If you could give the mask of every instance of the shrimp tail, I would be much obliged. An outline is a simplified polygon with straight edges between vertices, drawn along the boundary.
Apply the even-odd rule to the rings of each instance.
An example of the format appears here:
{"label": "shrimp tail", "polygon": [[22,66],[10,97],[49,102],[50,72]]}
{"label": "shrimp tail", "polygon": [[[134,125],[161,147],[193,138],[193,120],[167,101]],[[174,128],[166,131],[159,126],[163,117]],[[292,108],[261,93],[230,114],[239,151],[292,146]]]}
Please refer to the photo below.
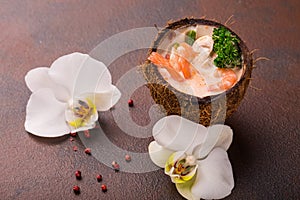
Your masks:
{"label": "shrimp tail", "polygon": [[151,62],[159,67],[166,67],[171,68],[171,66],[168,60],[158,53],[156,52],[152,52],[148,58],[148,60],[152,61]]}
{"label": "shrimp tail", "polygon": [[150,61],[157,66],[163,68],[165,68],[169,73],[172,77],[174,79],[180,82],[184,81],[183,77],[170,65],[169,60],[163,57],[163,56],[156,52],[152,52],[148,58],[149,62]]}

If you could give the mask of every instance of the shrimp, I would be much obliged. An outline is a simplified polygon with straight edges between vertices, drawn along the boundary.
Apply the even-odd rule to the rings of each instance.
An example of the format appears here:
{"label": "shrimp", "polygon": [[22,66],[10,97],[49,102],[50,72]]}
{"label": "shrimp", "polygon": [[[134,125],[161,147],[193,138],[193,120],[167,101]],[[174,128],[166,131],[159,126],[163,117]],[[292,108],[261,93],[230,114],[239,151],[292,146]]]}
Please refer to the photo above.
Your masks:
{"label": "shrimp", "polygon": [[[191,79],[194,75],[198,73],[197,70],[190,62],[191,61],[196,57],[197,53],[193,51],[193,48],[189,45],[187,43],[183,42],[177,46],[177,48],[173,47],[170,54],[169,59],[163,57],[163,56],[156,52],[152,52],[148,59],[149,60],[153,63],[159,67],[163,67],[164,68],[169,72],[173,79],[174,79],[180,82],[184,81],[184,79]],[[183,78],[180,73],[181,71],[183,75]]]}
{"label": "shrimp", "polygon": [[182,42],[177,49],[178,54],[182,57],[189,61],[190,61],[195,57],[197,53],[195,53],[192,47],[188,44],[184,42]]}
{"label": "shrimp", "polygon": [[181,43],[177,48],[173,47],[172,50],[170,57],[170,63],[174,69],[178,71],[179,72],[181,71],[183,74],[185,79],[189,79],[196,73],[196,69],[191,65],[189,61],[191,61],[196,55],[191,46],[185,43]]}
{"label": "shrimp", "polygon": [[184,78],[189,79],[192,77],[191,66],[191,65],[187,60],[182,57],[179,57],[178,62],[178,63],[181,67],[181,70],[184,76]]}
{"label": "shrimp", "polygon": [[148,58],[151,62],[159,67],[164,68],[167,70],[172,77],[174,79],[180,82],[184,81],[184,80],[180,74],[173,68],[169,62],[169,60],[165,58],[158,53],[156,52],[152,52]]}
{"label": "shrimp", "polygon": [[210,85],[209,88],[210,91],[221,90],[227,90],[231,88],[236,82],[237,80],[237,76],[233,70],[231,69],[217,69],[215,76],[219,76],[221,79],[222,80],[215,85]]}
{"label": "shrimp", "polygon": [[197,73],[197,74],[193,76],[193,78],[189,80],[189,83],[192,89],[195,96],[201,96],[199,97],[203,96],[203,95],[208,93],[208,88],[207,86],[204,78],[201,74]]}
{"label": "shrimp", "polygon": [[169,58],[169,62],[174,69],[179,72],[180,70],[181,72],[181,65],[179,64],[179,60],[180,56],[172,50],[172,51]]}

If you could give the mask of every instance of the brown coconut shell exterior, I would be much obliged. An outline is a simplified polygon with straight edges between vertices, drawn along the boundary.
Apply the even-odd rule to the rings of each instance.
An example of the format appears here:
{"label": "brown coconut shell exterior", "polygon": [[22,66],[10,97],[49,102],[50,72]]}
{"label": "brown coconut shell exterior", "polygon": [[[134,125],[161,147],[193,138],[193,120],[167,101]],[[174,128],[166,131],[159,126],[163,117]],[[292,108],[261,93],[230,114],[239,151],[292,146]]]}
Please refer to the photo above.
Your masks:
{"label": "brown coconut shell exterior", "polygon": [[[141,69],[148,84],[147,85],[150,90],[152,97],[156,103],[161,105],[165,110],[167,115],[179,115],[200,124],[207,126],[219,123],[224,123],[224,120],[234,113],[237,109],[243,98],[250,81],[253,64],[252,55],[240,37],[227,27],[217,22],[209,20],[203,19],[186,18],[168,24],[166,27],[159,32],[148,53],[148,57],[152,52],[156,52],[158,47],[170,31],[185,27],[194,26],[198,24],[218,27],[223,26],[229,30],[240,40],[239,47],[242,53],[244,69],[244,73],[238,82],[230,89],[220,94],[201,98],[180,92],[170,85],[162,76],[155,65],[147,61],[144,64]],[[220,100],[226,96],[225,101]]]}

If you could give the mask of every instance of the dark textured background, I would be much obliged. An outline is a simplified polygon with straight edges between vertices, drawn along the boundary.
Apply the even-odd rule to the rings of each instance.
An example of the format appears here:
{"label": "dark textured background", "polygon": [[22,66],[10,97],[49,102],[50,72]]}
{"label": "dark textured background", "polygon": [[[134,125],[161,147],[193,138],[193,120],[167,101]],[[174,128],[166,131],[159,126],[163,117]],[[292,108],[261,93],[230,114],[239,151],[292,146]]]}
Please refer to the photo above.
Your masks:
{"label": "dark textured background", "polygon": [[[271,61],[259,61],[253,73],[253,79],[244,100],[238,110],[226,123],[234,129],[234,140],[228,153],[234,170],[235,187],[228,199],[300,199],[300,140],[299,136],[300,98],[299,80],[300,76],[300,25],[300,0],[256,0],[252,1],[236,0],[211,0],[193,1],[153,0],[149,1],[131,0],[118,1],[74,0],[31,1],[27,0],[0,0],[0,6],[0,112],[0,152],[0,199],[182,199],[169,179],[162,170],[141,174],[115,172],[92,157],[84,154],[84,146],[78,138],[71,144],[68,136],[55,139],[43,139],[28,134],[24,129],[25,109],[30,93],[25,85],[24,78],[27,71],[38,66],[48,66],[59,56],[76,51],[88,53],[99,43],[114,34],[137,27],[164,26],[168,20],[190,16],[211,18],[223,23],[232,15],[236,23],[230,26],[246,43],[250,49],[260,49],[254,57],[267,56]],[[146,152],[151,138],[145,139],[134,138],[123,133],[114,123],[110,112],[100,114],[104,128],[112,142],[123,149],[138,152]],[[133,120],[142,125],[146,125],[149,120],[147,113],[151,103],[149,91],[143,86],[132,97],[135,101],[135,107],[131,112]],[[110,66],[114,84],[125,72],[145,59],[146,51],[137,51],[122,57]],[[105,182],[108,186],[108,192],[104,194],[100,189],[100,184],[95,181],[95,173],[103,173]],[[72,188],[74,184],[79,184],[83,192],[78,196],[73,195]],[[83,172],[83,180],[76,181],[73,174],[77,168]],[[76,153],[72,149],[72,145],[77,145],[79,149]]]}

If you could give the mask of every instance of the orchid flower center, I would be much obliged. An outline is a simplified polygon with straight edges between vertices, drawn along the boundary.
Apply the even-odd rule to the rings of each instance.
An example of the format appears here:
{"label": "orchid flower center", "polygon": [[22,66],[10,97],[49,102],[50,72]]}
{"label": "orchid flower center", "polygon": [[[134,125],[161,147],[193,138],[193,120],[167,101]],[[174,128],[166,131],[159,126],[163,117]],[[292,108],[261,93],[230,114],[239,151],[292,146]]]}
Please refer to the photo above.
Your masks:
{"label": "orchid flower center", "polygon": [[67,120],[69,125],[76,129],[86,126],[90,124],[91,119],[96,113],[97,112],[96,107],[92,100],[89,98],[85,98],[84,100],[80,99],[74,101],[74,102],[69,104],[68,111],[66,112],[71,113],[71,117],[72,116],[70,120]]}
{"label": "orchid flower center", "polygon": [[170,176],[173,182],[176,183],[183,183],[193,178],[196,172],[198,166],[196,161],[197,161],[195,157],[192,155],[188,155],[184,153],[180,156],[176,158],[178,152],[171,155],[166,163],[165,169],[165,173]]}

